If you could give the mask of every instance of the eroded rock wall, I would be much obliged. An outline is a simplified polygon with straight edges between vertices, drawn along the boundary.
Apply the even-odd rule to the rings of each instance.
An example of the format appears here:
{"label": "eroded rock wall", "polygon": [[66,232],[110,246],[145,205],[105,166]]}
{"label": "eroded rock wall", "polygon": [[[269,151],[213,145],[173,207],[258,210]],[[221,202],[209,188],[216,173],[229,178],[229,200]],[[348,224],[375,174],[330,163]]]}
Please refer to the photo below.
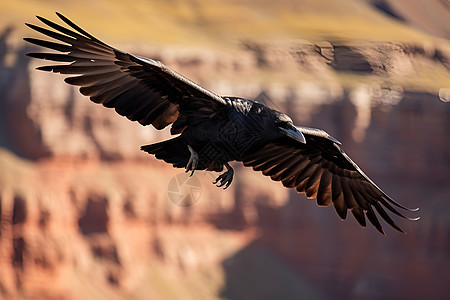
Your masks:
{"label": "eroded rock wall", "polygon": [[[160,299],[239,298],[270,299],[283,294],[286,299],[324,299],[332,297],[355,299],[444,297],[450,264],[450,221],[448,214],[450,159],[450,107],[434,87],[429,91],[419,91],[403,86],[401,82],[410,82],[414,72],[426,65],[449,70],[449,55],[443,49],[391,44],[355,46],[303,43],[291,47],[247,43],[231,55],[207,49],[177,51],[142,49],[137,54],[159,58],[178,71],[220,94],[256,98],[289,114],[297,124],[322,128],[340,140],[348,154],[389,194],[407,206],[421,207],[419,222],[400,221],[407,235],[388,230],[388,237],[382,237],[371,228],[361,229],[354,220],[340,221],[332,208],[318,208],[313,201],[285,189],[261,175],[236,165],[236,178],[230,189],[224,192],[212,186],[213,175],[198,172],[202,193],[198,204],[189,208],[176,207],[167,199],[168,182],[183,171],[174,169],[140,152],[138,146],[166,138],[169,134],[135,124],[107,109],[91,103],[74,88],[63,83],[61,76],[32,70],[41,62],[16,59],[1,64],[0,135],[3,149],[0,154],[0,297],[7,299]],[[345,74],[359,75],[354,84],[346,84]],[[29,49],[14,50],[19,58]],[[11,52],[1,43],[0,54]]]}

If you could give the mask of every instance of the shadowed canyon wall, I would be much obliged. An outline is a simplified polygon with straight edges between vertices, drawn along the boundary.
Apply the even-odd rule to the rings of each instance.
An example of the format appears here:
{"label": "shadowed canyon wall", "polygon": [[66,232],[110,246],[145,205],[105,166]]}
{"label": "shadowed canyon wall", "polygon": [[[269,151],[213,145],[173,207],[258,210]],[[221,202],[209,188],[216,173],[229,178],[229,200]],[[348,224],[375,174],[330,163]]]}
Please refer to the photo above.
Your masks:
{"label": "shadowed canyon wall", "polygon": [[[167,183],[180,172],[138,150],[140,145],[167,138],[169,132],[145,128],[91,102],[62,81],[62,76],[32,70],[43,62],[22,59],[28,48],[7,49],[7,30],[0,39],[0,167],[0,298],[9,299],[309,299],[424,299],[441,299],[447,295],[450,264],[450,138],[450,107],[447,88],[424,90],[413,75],[429,67],[447,74],[450,66],[449,48],[425,48],[421,46],[388,43],[359,45],[315,44],[303,42],[287,46],[245,43],[231,54],[208,49],[170,50],[143,49],[138,54],[156,58],[219,94],[256,98],[289,114],[297,124],[322,128],[341,141],[345,150],[379,186],[395,199],[409,207],[421,207],[419,222],[399,221],[406,235],[387,229],[387,237],[383,237],[372,228],[360,228],[351,216],[343,223],[331,208],[318,208],[315,202],[236,164],[236,177],[230,189],[223,191],[212,186],[213,175],[199,171],[195,176],[201,181],[201,197],[196,205],[186,208],[175,206],[167,198]],[[352,84],[344,83],[350,76],[359,76]]]}

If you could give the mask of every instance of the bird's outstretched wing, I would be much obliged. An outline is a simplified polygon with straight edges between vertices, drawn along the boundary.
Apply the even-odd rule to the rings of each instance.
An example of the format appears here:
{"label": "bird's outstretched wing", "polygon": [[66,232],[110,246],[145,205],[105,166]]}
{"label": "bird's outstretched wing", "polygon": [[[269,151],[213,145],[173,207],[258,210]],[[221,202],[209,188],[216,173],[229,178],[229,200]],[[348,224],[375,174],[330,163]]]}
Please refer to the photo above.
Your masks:
{"label": "bird's outstretched wing", "polygon": [[323,206],[333,205],[341,219],[345,220],[349,209],[360,225],[366,227],[366,216],[376,229],[384,234],[382,227],[376,215],[375,210],[391,227],[403,232],[391,218],[385,209],[401,217],[409,219],[399,212],[395,207],[411,211],[416,211],[407,208],[397,203],[387,195],[366,176],[362,171],[340,148],[334,141],[324,137],[323,131],[305,130],[304,135],[306,139],[305,145],[288,138],[277,139],[269,143],[258,151],[249,155],[242,160],[244,166],[251,167],[256,171],[260,171],[275,181],[281,181],[285,187],[294,188],[301,193],[305,193],[308,198],[317,198],[318,205]]}
{"label": "bird's outstretched wing", "polygon": [[25,24],[38,32],[64,43],[58,43],[32,38],[24,38],[28,42],[63,53],[28,53],[31,57],[59,62],[63,62],[64,64],[39,67],[36,69],[79,76],[69,77],[64,80],[70,84],[80,86],[80,92],[96,103],[100,103],[104,106],[114,108],[120,114],[143,125],[152,124],[156,129],[161,129],[176,121],[180,113],[180,106],[192,99],[197,99],[201,105],[207,105],[209,109],[223,106],[227,103],[219,96],[205,89],[156,60],[139,57],[116,49],[102,42],[79,27],[61,14],[57,13],[61,20],[71,27],[70,29],[38,16],[37,18],[54,30],[50,30],[31,24]]}

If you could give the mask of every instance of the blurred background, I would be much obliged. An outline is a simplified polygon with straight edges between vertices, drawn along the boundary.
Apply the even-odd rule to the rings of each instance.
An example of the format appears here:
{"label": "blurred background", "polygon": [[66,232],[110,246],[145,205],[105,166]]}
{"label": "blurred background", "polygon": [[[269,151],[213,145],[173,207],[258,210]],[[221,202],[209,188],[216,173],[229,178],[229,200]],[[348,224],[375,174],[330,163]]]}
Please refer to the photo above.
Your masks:
{"label": "blurred background", "polygon": [[[450,290],[450,3],[446,0],[259,0],[207,0],[63,1],[23,0],[0,2],[0,299],[446,299]],[[395,219],[408,234],[398,233],[385,225],[386,238],[370,227],[362,229],[351,215],[343,223],[331,207],[323,208],[257,173],[237,165],[234,183],[225,192],[210,183],[218,174],[196,173],[201,194],[196,205],[189,207],[178,207],[168,200],[168,183],[183,170],[177,170],[139,151],[139,146],[169,137],[167,132],[141,127],[81,96],[76,88],[63,83],[63,76],[33,70],[46,62],[28,59],[24,54],[37,49],[23,41],[22,37],[39,37],[23,23],[39,24],[35,14],[57,21],[55,11],[62,13],[96,37],[122,50],[159,60],[218,94],[258,99],[290,115],[296,124],[322,128],[341,141],[344,149],[379,186],[396,200],[409,207],[419,207],[420,222]]]}

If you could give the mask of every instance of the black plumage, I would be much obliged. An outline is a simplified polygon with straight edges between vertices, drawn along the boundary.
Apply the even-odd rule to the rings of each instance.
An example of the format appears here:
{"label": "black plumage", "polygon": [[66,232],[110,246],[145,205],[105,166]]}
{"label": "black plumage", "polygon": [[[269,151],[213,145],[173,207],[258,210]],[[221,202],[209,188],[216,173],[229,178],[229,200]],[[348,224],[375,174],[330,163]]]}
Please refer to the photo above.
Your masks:
{"label": "black plumage", "polygon": [[139,57],[116,49],[100,41],[57,12],[57,14],[70,28],[64,27],[41,17],[37,18],[52,29],[47,29],[34,25],[26,24],[31,28],[58,41],[54,42],[31,38],[24,38],[29,42],[58,52],[52,53],[28,53],[31,57],[64,63],[56,65],[44,66],[36,69],[72,75],[64,80],[69,84],[80,86],[80,92],[94,102],[116,110],[119,114],[143,125],[151,124],[157,129],[162,129],[171,124],[171,133],[181,135],[169,140],[140,147],[145,151],[177,168],[184,168],[192,174],[196,170],[222,171],[225,166],[227,171],[219,176],[215,183],[226,188],[231,184],[234,172],[229,161],[239,161],[289,188],[293,188],[311,198],[316,198],[319,206],[333,205],[341,219],[345,219],[349,209],[361,226],[366,226],[366,217],[377,230],[384,233],[375,211],[392,227],[402,232],[385,210],[405,218],[397,209],[410,210],[394,201],[369,179],[355,163],[341,150],[339,142],[322,130],[295,126],[289,117],[258,102],[240,98],[219,96],[205,89],[156,60]]}

